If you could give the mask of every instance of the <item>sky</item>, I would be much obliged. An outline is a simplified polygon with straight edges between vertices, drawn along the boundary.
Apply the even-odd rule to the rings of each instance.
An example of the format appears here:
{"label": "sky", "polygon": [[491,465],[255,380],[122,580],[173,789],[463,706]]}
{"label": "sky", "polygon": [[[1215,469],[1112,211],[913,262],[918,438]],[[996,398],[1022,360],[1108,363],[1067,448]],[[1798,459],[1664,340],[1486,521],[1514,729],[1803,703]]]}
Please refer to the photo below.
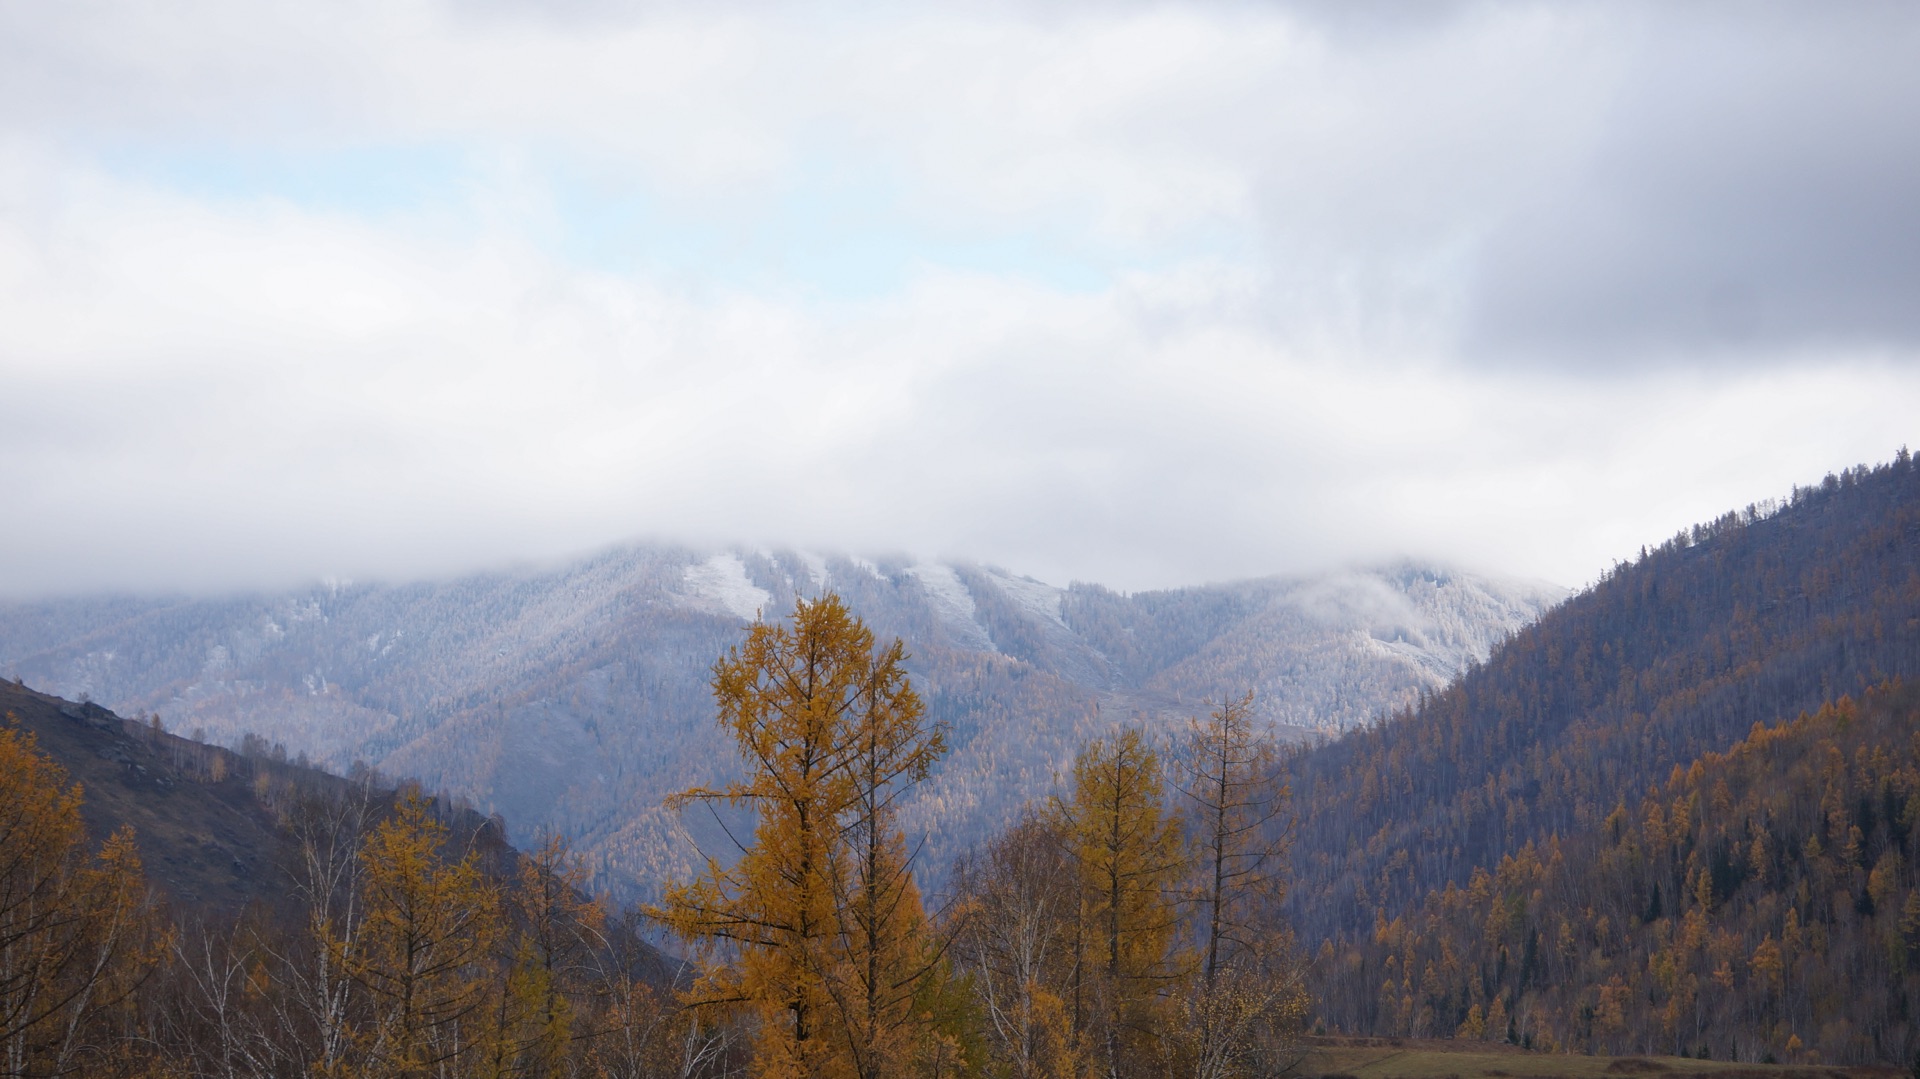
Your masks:
{"label": "sky", "polygon": [[1920,6],[1898,3],[1092,4],[804,5],[394,0],[0,3],[0,596],[273,588],[329,577],[400,580],[557,559],[636,539],[956,557],[1131,590],[1412,558],[1577,587],[1681,528],[1920,442]]}

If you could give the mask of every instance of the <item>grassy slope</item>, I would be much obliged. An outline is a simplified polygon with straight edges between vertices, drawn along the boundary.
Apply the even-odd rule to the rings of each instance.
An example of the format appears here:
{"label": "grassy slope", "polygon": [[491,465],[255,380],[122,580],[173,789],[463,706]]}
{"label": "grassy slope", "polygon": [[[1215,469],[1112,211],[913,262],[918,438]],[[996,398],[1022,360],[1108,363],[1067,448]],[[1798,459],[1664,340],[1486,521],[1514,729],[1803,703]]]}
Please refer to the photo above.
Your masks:
{"label": "grassy slope", "polygon": [[[256,901],[274,905],[286,892],[279,868],[287,842],[272,813],[256,798],[248,771],[223,761],[224,777],[216,782],[205,770],[193,767],[174,744],[196,745],[141,729],[96,706],[78,706],[10,682],[0,682],[0,717],[35,736],[40,751],[54,759],[83,790],[83,816],[94,841],[131,825],[149,879],[183,907],[207,912],[236,911]],[[197,763],[227,751],[195,745],[191,759]]]}

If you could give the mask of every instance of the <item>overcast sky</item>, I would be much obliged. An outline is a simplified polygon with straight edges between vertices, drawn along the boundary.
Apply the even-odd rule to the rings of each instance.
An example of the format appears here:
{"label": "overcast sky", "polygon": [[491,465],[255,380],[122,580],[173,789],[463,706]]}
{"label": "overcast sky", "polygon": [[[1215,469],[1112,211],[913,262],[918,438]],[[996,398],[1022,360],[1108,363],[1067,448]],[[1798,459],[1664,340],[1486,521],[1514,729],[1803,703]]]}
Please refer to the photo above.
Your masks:
{"label": "overcast sky", "polygon": [[564,556],[639,537],[967,557],[1041,577],[1142,589],[1415,555],[1574,586],[1678,528],[1920,441],[1920,12],[1914,4],[1079,5],[1075,3],[812,6],[273,1],[0,3],[0,596],[112,588],[223,590],[339,576],[397,579]]}

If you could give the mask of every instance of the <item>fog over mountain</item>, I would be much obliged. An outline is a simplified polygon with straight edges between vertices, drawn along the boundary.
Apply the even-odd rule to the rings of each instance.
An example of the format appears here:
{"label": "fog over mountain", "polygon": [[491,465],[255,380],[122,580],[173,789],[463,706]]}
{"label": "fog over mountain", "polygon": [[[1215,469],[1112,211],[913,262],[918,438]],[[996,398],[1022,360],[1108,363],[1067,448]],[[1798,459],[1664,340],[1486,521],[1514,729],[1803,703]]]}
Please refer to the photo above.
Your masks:
{"label": "fog over mountain", "polygon": [[901,636],[912,653],[909,667],[933,717],[950,725],[951,755],[915,794],[910,826],[930,836],[923,858],[935,868],[1049,784],[1087,736],[1124,721],[1166,732],[1222,694],[1256,690],[1262,717],[1290,737],[1349,729],[1441,685],[1565,595],[1556,586],[1471,576],[1411,561],[1372,569],[1125,594],[1078,582],[1063,589],[992,566],[780,551],[632,545],[557,567],[399,586],[334,582],[304,590],[211,598],[80,598],[0,605],[0,672],[52,693],[94,699],[126,715],[157,713],[171,729],[232,743],[251,731],[336,770],[362,762],[448,790],[507,817],[517,839],[556,829],[572,836],[611,888],[645,888],[725,840],[706,820],[680,821],[660,807],[664,794],[731,775],[735,752],[715,723],[707,682],[710,666],[756,616],[780,617],[801,597],[836,590],[883,640]]}
{"label": "fog over mountain", "polygon": [[1802,478],[1920,442],[1920,7],[1885,3],[1067,3],[1045,0],[949,5],[342,1],[0,4],[0,505],[33,528],[0,530],[0,596],[18,600],[106,590],[284,590],[323,574],[382,580],[444,579],[521,559],[565,559],[637,536],[966,557],[1135,590],[1422,556],[1580,585],[1627,552]]}

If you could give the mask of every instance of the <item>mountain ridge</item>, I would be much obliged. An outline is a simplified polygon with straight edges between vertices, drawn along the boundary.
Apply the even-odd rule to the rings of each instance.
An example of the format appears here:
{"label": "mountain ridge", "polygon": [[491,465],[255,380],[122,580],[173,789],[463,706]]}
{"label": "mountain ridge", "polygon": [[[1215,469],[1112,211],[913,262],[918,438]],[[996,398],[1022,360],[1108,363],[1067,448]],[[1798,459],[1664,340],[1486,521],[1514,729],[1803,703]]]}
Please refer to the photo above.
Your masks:
{"label": "mountain ridge", "polygon": [[231,743],[250,730],[344,772],[357,760],[443,788],[506,816],[522,838],[548,828],[573,834],[606,882],[653,881],[688,868],[691,836],[658,803],[673,788],[726,778],[733,754],[713,724],[706,672],[755,614],[784,615],[797,597],[834,588],[883,640],[902,637],[934,719],[949,723],[954,753],[917,794],[910,824],[930,832],[929,860],[938,864],[1048,786],[1084,738],[1125,720],[1163,727],[1222,694],[1259,690],[1266,722],[1297,737],[1347,729],[1433,690],[1560,597],[1552,586],[1479,577],[1412,562],[1364,570],[1126,594],[1084,583],[1058,588],[993,566],[754,549],[627,545],[564,566],[399,585],[331,583],[306,590],[213,599],[79,599],[0,605],[0,668],[70,697],[89,695],[127,714],[158,713],[169,726]]}

